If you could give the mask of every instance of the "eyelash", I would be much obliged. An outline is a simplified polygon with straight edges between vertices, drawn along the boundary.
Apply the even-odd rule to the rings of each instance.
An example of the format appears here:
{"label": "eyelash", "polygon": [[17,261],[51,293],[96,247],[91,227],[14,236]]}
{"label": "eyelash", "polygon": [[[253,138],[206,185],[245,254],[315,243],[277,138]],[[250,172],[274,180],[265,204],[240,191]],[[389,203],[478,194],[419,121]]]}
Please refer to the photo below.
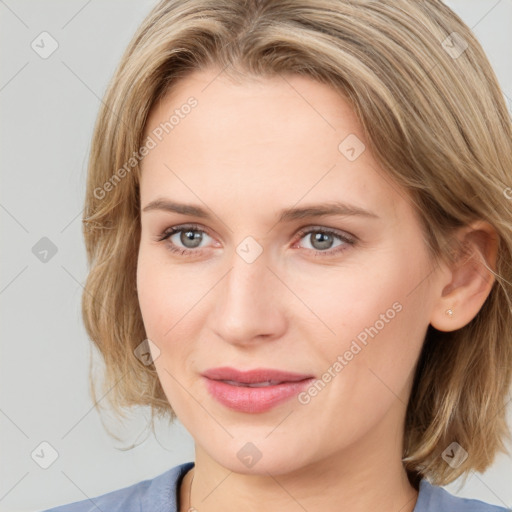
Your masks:
{"label": "eyelash", "polygon": [[[157,237],[157,241],[168,241],[168,249],[172,252],[188,257],[200,255],[203,250],[199,249],[178,248],[169,240],[172,235],[185,231],[194,231],[204,233],[210,236],[207,230],[201,229],[199,225],[195,224],[184,224],[167,228],[162,234]],[[300,240],[306,235],[313,233],[320,233],[334,236],[349,246],[355,246],[357,242],[356,238],[340,234],[339,232],[328,228],[308,227],[300,230],[297,234]],[[342,245],[332,249],[323,251],[311,249],[305,249],[313,252],[315,257],[334,256],[348,249],[347,245]]]}

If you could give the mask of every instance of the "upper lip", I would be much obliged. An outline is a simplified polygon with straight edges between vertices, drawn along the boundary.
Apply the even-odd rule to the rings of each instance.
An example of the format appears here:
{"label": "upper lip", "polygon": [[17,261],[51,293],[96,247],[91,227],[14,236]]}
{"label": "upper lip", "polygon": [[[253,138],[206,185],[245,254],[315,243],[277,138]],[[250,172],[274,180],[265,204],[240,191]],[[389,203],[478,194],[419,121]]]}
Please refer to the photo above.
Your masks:
{"label": "upper lip", "polygon": [[275,369],[263,368],[258,368],[244,371],[229,367],[218,367],[209,369],[202,373],[203,376],[213,380],[227,380],[246,384],[257,383],[268,381],[287,382],[296,382],[313,377],[312,375],[302,374]]}

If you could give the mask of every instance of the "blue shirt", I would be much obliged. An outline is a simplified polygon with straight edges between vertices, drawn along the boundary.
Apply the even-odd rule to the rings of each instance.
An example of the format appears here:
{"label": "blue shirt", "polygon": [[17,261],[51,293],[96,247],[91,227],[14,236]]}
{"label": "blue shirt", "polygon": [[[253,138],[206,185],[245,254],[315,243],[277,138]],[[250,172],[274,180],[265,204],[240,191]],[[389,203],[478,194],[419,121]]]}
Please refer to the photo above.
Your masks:
{"label": "blue shirt", "polygon": [[[192,461],[174,467],[155,477],[90,499],[80,501],[46,510],[41,512],[96,512],[100,511],[105,512],[178,512],[177,506],[180,483],[184,475],[195,465]],[[441,487],[432,485],[423,478],[420,483],[418,499],[413,512],[510,512],[510,510],[474,499],[456,497]]]}

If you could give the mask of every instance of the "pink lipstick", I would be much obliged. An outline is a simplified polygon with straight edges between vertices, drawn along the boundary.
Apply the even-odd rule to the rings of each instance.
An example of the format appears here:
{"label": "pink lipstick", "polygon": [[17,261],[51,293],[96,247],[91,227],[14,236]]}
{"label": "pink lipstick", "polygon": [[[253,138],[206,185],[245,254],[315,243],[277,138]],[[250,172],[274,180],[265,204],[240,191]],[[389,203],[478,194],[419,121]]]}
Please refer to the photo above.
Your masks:
{"label": "pink lipstick", "polygon": [[228,367],[211,368],[202,373],[209,393],[222,404],[236,411],[250,413],[259,413],[264,412],[295,396],[310,384],[315,378],[311,375],[301,374],[280,370],[260,368],[247,371],[243,371]]}

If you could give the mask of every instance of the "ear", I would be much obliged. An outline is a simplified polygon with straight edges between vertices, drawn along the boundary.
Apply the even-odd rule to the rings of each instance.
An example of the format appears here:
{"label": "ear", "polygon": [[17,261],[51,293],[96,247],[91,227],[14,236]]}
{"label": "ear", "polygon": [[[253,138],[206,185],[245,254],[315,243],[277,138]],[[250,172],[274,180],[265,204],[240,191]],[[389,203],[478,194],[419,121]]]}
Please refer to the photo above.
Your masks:
{"label": "ear", "polygon": [[[443,274],[445,277],[441,284],[440,292],[431,314],[431,323],[433,327],[441,331],[453,331],[466,325],[477,315],[488,296],[495,281],[495,277],[491,271],[495,272],[499,238],[496,231],[487,221],[477,221],[460,229],[455,238],[456,252],[457,256],[454,262],[449,264],[448,271]],[[447,314],[448,309],[452,311],[452,315]]]}

